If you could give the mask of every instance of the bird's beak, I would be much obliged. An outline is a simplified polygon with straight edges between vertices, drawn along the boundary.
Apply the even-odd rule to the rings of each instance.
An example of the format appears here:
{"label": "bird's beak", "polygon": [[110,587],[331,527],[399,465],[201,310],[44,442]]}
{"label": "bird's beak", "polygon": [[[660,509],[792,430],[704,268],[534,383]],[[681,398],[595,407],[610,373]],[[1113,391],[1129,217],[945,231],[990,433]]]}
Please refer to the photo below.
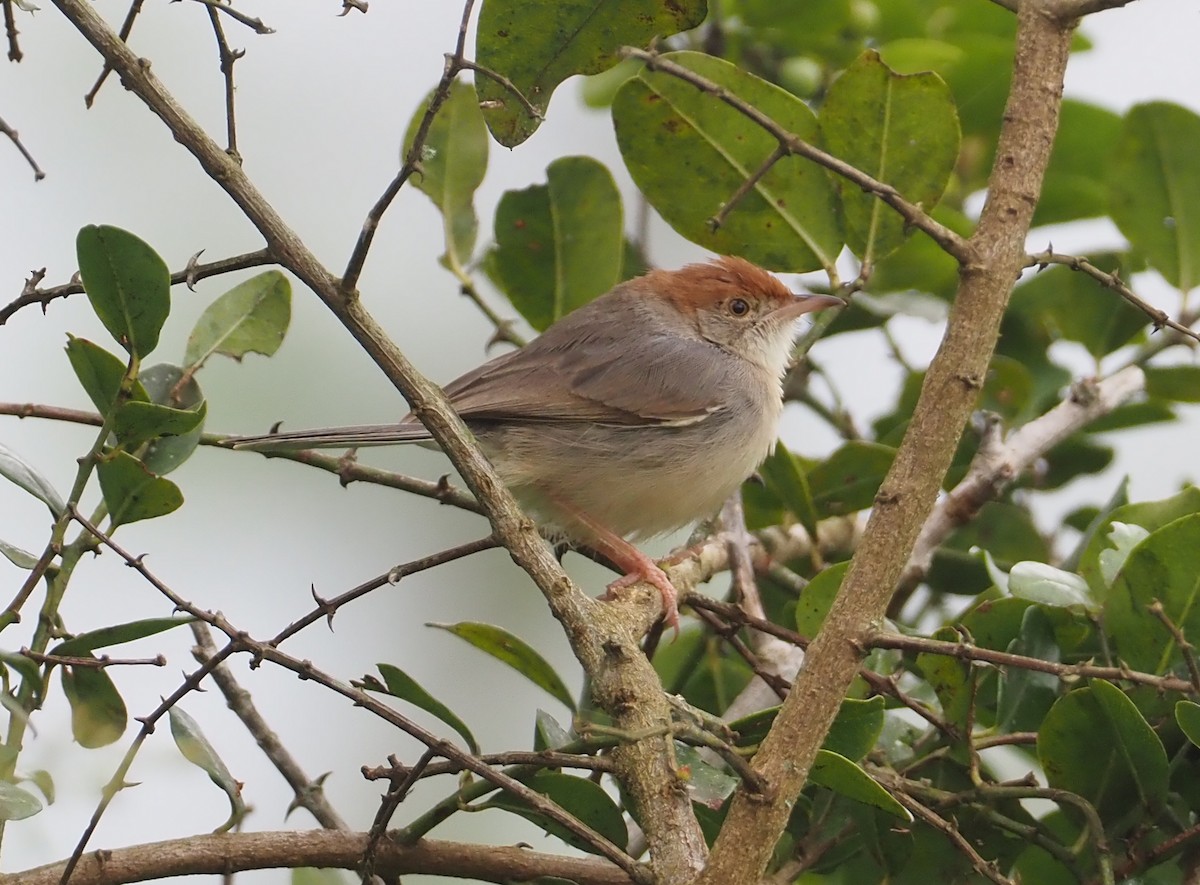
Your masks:
{"label": "bird's beak", "polygon": [[844,307],[847,303],[837,296],[794,293],[793,299],[772,312],[772,316],[782,319],[794,319],[804,314],[834,307]]}

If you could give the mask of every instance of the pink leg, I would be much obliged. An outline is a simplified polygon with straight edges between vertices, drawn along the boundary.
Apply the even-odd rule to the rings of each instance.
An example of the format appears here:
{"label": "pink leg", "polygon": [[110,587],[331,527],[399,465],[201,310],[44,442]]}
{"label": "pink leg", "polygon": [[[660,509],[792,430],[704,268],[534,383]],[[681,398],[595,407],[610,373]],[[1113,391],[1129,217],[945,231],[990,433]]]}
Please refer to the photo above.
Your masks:
{"label": "pink leg", "polygon": [[587,529],[591,546],[608,558],[624,572],[624,576],[610,583],[603,598],[612,598],[615,592],[643,581],[650,583],[661,593],[664,622],[678,633],[679,625],[676,590],[665,573],[656,563],[630,543],[581,511],[570,507],[563,502],[557,501],[558,505],[569,512],[574,519]]}

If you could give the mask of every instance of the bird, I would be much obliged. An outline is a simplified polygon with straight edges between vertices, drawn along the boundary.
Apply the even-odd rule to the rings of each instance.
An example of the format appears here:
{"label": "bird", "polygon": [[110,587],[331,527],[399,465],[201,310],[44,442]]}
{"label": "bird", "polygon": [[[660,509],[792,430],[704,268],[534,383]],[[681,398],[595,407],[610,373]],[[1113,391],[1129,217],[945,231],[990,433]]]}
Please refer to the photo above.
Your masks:
{"label": "bird", "polygon": [[[606,599],[637,582],[647,581],[660,592],[664,622],[678,631],[677,591],[661,567],[632,543],[682,529],[714,514],[772,451],[783,406],[782,388],[801,314],[845,305],[837,296],[794,293],[774,275],[741,257],[724,256],[672,270],[656,269],[626,281],[557,320],[529,344],[490,360],[446,385],[445,394],[518,502],[552,538],[594,549],[624,573],[607,587]],[[430,432],[410,413],[398,423],[337,427],[227,438],[233,448],[257,450],[367,446],[431,441]]]}

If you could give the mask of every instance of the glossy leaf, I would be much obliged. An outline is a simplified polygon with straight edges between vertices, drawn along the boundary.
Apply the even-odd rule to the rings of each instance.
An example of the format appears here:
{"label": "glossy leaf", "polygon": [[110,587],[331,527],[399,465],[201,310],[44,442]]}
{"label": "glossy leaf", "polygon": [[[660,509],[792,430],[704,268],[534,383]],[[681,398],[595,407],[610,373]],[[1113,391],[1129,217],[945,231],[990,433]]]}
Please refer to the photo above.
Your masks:
{"label": "glossy leaf", "polygon": [[1112,149],[1121,128],[1121,117],[1106,108],[1067,98],[1062,103],[1058,130],[1033,221],[1034,227],[1105,215],[1108,211],[1108,166]]}
{"label": "glossy leaf", "polygon": [[212,782],[226,794],[230,803],[230,816],[225,822],[215,829],[213,833],[224,833],[234,828],[244,817],[247,810],[241,795],[241,785],[232,775],[223,761],[207,739],[196,721],[178,706],[173,706],[168,710],[171,732],[177,746],[184,758],[203,770]]}
{"label": "glossy leaf", "polygon": [[[504,75],[543,116],[556,87],[571,74],[596,74],[619,62],[618,50],[625,45],[644,46],[655,38],[662,38],[699,25],[707,13],[705,0],[681,0],[667,4],[654,0],[634,0],[616,5],[598,0],[558,0],[550,4],[532,4],[518,0],[485,0],[478,19],[475,60],[491,71]],[[475,78],[488,127],[498,142],[510,148],[526,140],[541,122],[529,114],[511,92],[488,76]]]}
{"label": "glossy leaf", "polygon": [[781,442],[777,442],[774,451],[760,466],[758,471],[767,488],[800,523],[812,537],[816,537],[818,517],[804,467],[800,462]]}
{"label": "glossy leaf", "polygon": [[[1006,667],[999,674],[997,696],[997,725],[1000,733],[1009,733],[1038,730],[1046,714],[1059,695],[1059,679],[1057,675],[1019,667]],[[1060,662],[1061,656],[1052,622],[1038,606],[1030,606],[1024,611],[1019,634],[1005,650],[1009,653],[1051,662]]]}
{"label": "glossy leaf", "polygon": [[1046,716],[1039,734],[1037,749],[1050,786],[1075,792],[1095,804],[1103,816],[1112,813],[1126,816],[1133,801],[1154,809],[1164,801],[1168,783],[1167,757],[1161,741],[1130,699],[1119,689],[1106,681],[1094,680],[1090,686],[1069,693],[1058,700]]}
{"label": "glossy leaf", "polygon": [[[612,110],[619,148],[632,178],[661,216],[685,238],[716,253],[740,255],[770,270],[801,272],[832,266],[843,243],[832,182],[820,166],[793,156],[776,163],[737,203],[715,231],[709,222],[745,181],[759,169],[777,147],[777,141],[757,125],[722,102],[665,73],[644,70],[618,91]],[[789,93],[722,60],[696,52],[674,52],[665,57],[713,81],[750,103],[790,132],[820,146],[819,128],[812,110]]]}
{"label": "glossy leaf", "polygon": [[1133,107],[1126,115],[1109,170],[1111,215],[1123,234],[1171,284],[1185,291],[1200,285],[1200,198],[1200,169],[1192,146],[1200,142],[1200,116],[1182,106],[1165,102],[1153,102]]}
{"label": "glossy leaf", "polygon": [[0,553],[14,565],[25,570],[31,570],[37,563],[38,557],[23,549],[0,539]]}
{"label": "glossy leaf", "polygon": [[[628,832],[622,813],[608,794],[600,785],[585,778],[554,772],[542,771],[525,781],[530,788],[551,800],[620,848],[624,848],[628,842]],[[548,833],[581,850],[595,854],[597,850],[589,842],[555,822],[545,817],[514,795],[507,793],[500,793],[486,803],[486,807],[501,808],[524,817]]]}
{"label": "glossy leaf", "polygon": [[428,625],[444,630],[464,640],[476,648],[512,668],[565,705],[573,713],[576,709],[574,700],[565,684],[548,662],[534,649],[518,637],[499,627],[489,624],[473,622],[462,622],[454,624],[433,623]]}
{"label": "glossy leaf", "polygon": [[1009,590],[1012,595],[1044,605],[1059,607],[1077,607],[1083,609],[1097,609],[1097,603],[1089,595],[1087,582],[1079,576],[1042,562],[1022,561],[1013,566],[1009,575]]}
{"label": "glossy leaf", "polygon": [[71,707],[71,724],[73,737],[83,747],[93,749],[109,745],[119,739],[124,733],[128,720],[126,706],[106,670],[93,667],[63,667],[61,677],[64,693]]}
{"label": "glossy leaf", "polygon": [[562,316],[602,294],[622,280],[625,251],[621,197],[610,173],[603,165],[588,157],[563,157],[547,167],[547,184],[504,193],[497,208],[495,220],[496,248],[489,254],[486,268],[491,278],[535,329],[543,330]]}
{"label": "glossy leaf", "polygon": [[113,423],[113,432],[126,448],[134,448],[149,440],[162,437],[183,436],[198,430],[202,426],[207,414],[207,405],[203,400],[195,410],[177,409],[154,403],[133,401],[125,403],[119,408]]}
{"label": "glossy leaf", "polygon": [[818,751],[809,775],[809,782],[828,788],[839,794],[880,809],[906,822],[913,821],[912,815],[895,799],[860,767],[848,759],[828,750],[823,749]]}
{"label": "glossy leaf", "polygon": [[1159,501],[1125,504],[1112,510],[1100,525],[1095,526],[1091,539],[1080,557],[1079,572],[1088,582],[1097,598],[1104,600],[1110,582],[1105,581],[1101,574],[1100,553],[1111,545],[1108,535],[1110,526],[1114,521],[1140,526],[1148,531],[1153,531],[1187,514],[1200,513],[1200,488],[1189,486],[1175,495]]}
{"label": "glossy leaf", "polygon": [[1186,700],[1181,700],[1176,703],[1174,712],[1176,721],[1183,733],[1193,745],[1200,747],[1200,704]]}
{"label": "glossy leaf", "polygon": [[277,351],[286,333],[291,318],[291,287],[288,278],[279,270],[269,270],[244,281],[222,295],[206,308],[194,326],[186,345],[184,365],[194,371],[216,352],[239,360],[249,352],[271,356]]}
{"label": "glossy leaf", "polygon": [[534,749],[539,752],[548,749],[558,749],[566,745],[575,739],[575,735],[566,729],[551,715],[540,708],[536,713],[535,722]]}
{"label": "glossy leaf", "polygon": [[143,359],[157,346],[159,335],[170,309],[170,275],[166,264],[150,246],[132,234],[117,227],[88,225],[80,230],[76,242],[77,258],[84,288],[95,312],[114,339],[129,352]]}
{"label": "glossy leaf", "polygon": [[825,568],[814,577],[805,588],[796,605],[795,614],[797,632],[810,639],[816,636],[836,596],[843,578],[849,566],[849,562],[840,562]]}
{"label": "glossy leaf", "polygon": [[1105,586],[1111,588],[1129,556],[1137,546],[1151,534],[1143,527],[1113,520],[1108,526],[1107,537],[1110,546],[1100,551],[1098,560],[1099,570]]}
{"label": "glossy leaf", "polygon": [[406,673],[393,665],[382,663],[377,665],[380,673],[384,678],[386,686],[370,676],[365,677],[362,684],[368,690],[383,692],[412,704],[431,714],[456,731],[464,740],[472,753],[479,753],[479,748],[471,732],[464,722],[446,706],[431,695]]}
{"label": "glossy leaf", "polygon": [[808,480],[820,518],[848,514],[871,507],[879,487],[895,456],[895,448],[876,443],[860,441],[852,441],[844,444],[827,459],[813,467],[808,473]]}
{"label": "glossy leaf", "polygon": [[[122,360],[90,341],[69,335],[66,352],[74,372],[99,413],[106,416],[115,404],[128,367]],[[142,385],[135,380],[129,390],[128,402],[149,402],[149,397]]]}
{"label": "glossy leaf", "polygon": [[[820,129],[828,150],[854,167],[895,188],[911,202],[921,204],[928,212],[941,198],[957,158],[960,138],[959,126],[950,90],[938,75],[929,72],[899,75],[884,64],[877,52],[870,50],[859,57],[830,87],[820,110]],[[895,211],[848,180],[838,177],[848,245],[862,260],[872,262],[898,248],[912,231]]]}
{"label": "glossy leaf", "polygon": [[56,519],[65,512],[65,503],[51,482],[42,473],[19,454],[0,443],[0,476],[4,477],[45,504]]}
{"label": "glossy leaf", "polygon": [[157,634],[178,626],[191,623],[194,619],[190,617],[172,617],[141,620],[102,628],[84,633],[59,643],[50,649],[50,654],[60,656],[81,656],[90,654],[94,650],[122,644]]}
{"label": "glossy leaf", "polygon": [[10,821],[21,820],[32,816],[44,809],[41,801],[35,796],[20,787],[6,781],[0,781],[0,821]]}
{"label": "glossy leaf", "polygon": [[104,499],[109,511],[112,527],[169,514],[183,505],[183,496],[178,487],[170,481],[153,475],[139,460],[124,452],[118,452],[112,457],[98,463],[97,472]]}
{"label": "glossy leaf", "polygon": [[740,783],[740,779],[708,762],[696,748],[677,742],[674,749],[677,772],[687,788],[689,798],[695,803],[699,803],[711,809],[719,809]]}
{"label": "glossy leaf", "polygon": [[141,460],[152,473],[161,476],[171,472],[187,460],[199,444],[203,433],[206,408],[204,395],[193,374],[185,378],[183,368],[168,364],[159,364],[143,370],[139,377],[152,401],[178,409],[200,411],[201,419],[194,429],[180,435],[159,437],[151,440],[141,456]]}
{"label": "glossy leaf", "polygon": [[1196,603],[1197,592],[1196,551],[1200,549],[1200,514],[1191,514],[1157,529],[1133,549],[1107,595],[1104,611],[1104,622],[1118,657],[1134,669],[1160,674],[1165,673],[1181,660],[1179,648],[1161,621],[1147,610],[1155,599],[1161,602],[1165,615],[1188,637],[1200,637],[1200,607]]}
{"label": "glossy leaf", "polygon": [[[487,130],[474,85],[456,79],[451,85],[449,94],[429,127],[420,160],[421,172],[413,178],[414,185],[429,197],[442,214],[446,252],[443,260],[453,267],[463,267],[471,260],[478,230],[478,220],[474,206],[474,194],[483,180],[488,165],[488,141]],[[404,155],[408,156],[433,94],[429,94],[413,116],[405,138]]]}

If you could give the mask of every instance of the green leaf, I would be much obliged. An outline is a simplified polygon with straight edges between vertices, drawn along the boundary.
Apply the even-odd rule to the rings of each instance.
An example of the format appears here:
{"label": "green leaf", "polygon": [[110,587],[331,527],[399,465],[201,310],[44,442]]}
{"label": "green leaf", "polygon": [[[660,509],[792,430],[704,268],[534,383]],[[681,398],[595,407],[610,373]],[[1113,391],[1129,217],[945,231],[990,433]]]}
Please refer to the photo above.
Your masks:
{"label": "green leaf", "polygon": [[61,679],[64,693],[71,707],[72,736],[83,747],[93,749],[109,745],[119,739],[124,733],[128,719],[126,707],[117,689],[105,670],[97,667],[62,667]]}
{"label": "green leaf", "polygon": [[[971,673],[967,663],[950,656],[926,652],[918,653],[916,660],[917,666],[934,691],[941,705],[944,718],[952,724],[960,727],[966,725],[971,699]],[[961,638],[951,627],[943,627],[932,633],[932,638],[952,642]]]}
{"label": "green leaf", "polygon": [[96,649],[122,644],[160,633],[178,626],[191,623],[195,618],[189,617],[174,617],[141,620],[102,628],[75,636],[56,645],[50,650],[50,654],[58,656],[86,656]]}
{"label": "green leaf", "polygon": [[55,803],[56,792],[53,777],[49,772],[43,769],[37,769],[21,779],[34,784],[42,793],[46,800],[46,803],[51,805]]}
{"label": "green leaf", "polygon": [[368,674],[362,681],[363,687],[369,690],[385,693],[410,703],[431,714],[455,730],[464,740],[472,753],[479,753],[479,748],[471,732],[462,720],[447,707],[431,695],[406,673],[393,665],[381,663],[377,665],[380,673],[384,678],[386,685],[380,683]]}
{"label": "green leaf", "polygon": [[1124,504],[1111,510],[1100,524],[1093,527],[1090,541],[1080,557],[1079,572],[1088,582],[1097,598],[1105,599],[1109,584],[1101,575],[1100,560],[1101,552],[1109,546],[1108,528],[1114,521],[1140,526],[1148,531],[1153,531],[1183,516],[1200,512],[1200,488],[1189,486],[1175,495],[1159,501]]}
{"label": "green leaf", "polygon": [[[960,137],[959,125],[951,92],[939,75],[928,72],[906,75],[897,74],[885,65],[876,51],[867,50],[830,87],[820,110],[820,128],[829,152],[884,183],[892,185],[910,202],[921,204],[928,212],[940,199],[957,159]],[[869,264],[897,249],[911,232],[900,215],[874,196],[840,176],[837,180],[842,202],[848,246]]]}
{"label": "green leaf", "polygon": [[548,183],[503,194],[495,215],[496,248],[488,255],[487,273],[532,326],[541,331],[567,313],[601,295],[622,280],[625,248],[620,194],[607,168],[589,157],[564,157],[552,162],[547,169]]}
{"label": "green leaf", "polygon": [[[1001,733],[1009,733],[1038,730],[1047,712],[1058,697],[1059,679],[1056,675],[1019,667],[1006,667],[1000,671],[997,693],[997,727]],[[1019,634],[1006,649],[1009,653],[1051,662],[1060,662],[1061,656],[1052,622],[1038,606],[1030,606],[1024,611]]]}
{"label": "green leaf", "polygon": [[536,714],[535,721],[534,749],[539,752],[548,749],[558,749],[572,742],[575,738],[573,732],[567,730],[551,715],[543,710],[539,709]]}
{"label": "green leaf", "polygon": [[0,553],[14,565],[25,570],[31,570],[37,563],[38,557],[23,549],[0,539]]}
{"label": "green leaf", "polygon": [[885,700],[878,695],[866,700],[844,699],[837,715],[823,743],[824,748],[853,761],[863,758],[875,745],[883,729]]}
{"label": "green leaf", "polygon": [[879,487],[895,456],[895,449],[878,443],[852,441],[844,444],[825,460],[808,471],[808,481],[820,519],[847,514],[871,507]]}
{"label": "green leaf", "polygon": [[196,410],[183,410],[153,403],[133,401],[122,404],[113,421],[113,432],[125,447],[134,448],[152,439],[186,435],[199,429],[203,424],[207,411],[207,404],[202,401]]}
{"label": "green leaf", "polygon": [[[762,176],[714,231],[709,221],[778,147],[775,138],[723,102],[670,75],[645,69],[620,89],[613,104],[613,117],[619,149],[635,182],[661,216],[684,237],[715,253],[740,255],[770,270],[800,272],[832,267],[843,243],[833,184],[822,168],[798,157],[785,157]],[[722,60],[696,52],[671,52],[664,57],[713,81],[754,106],[789,131],[819,147],[821,142],[815,114],[791,94]]]}
{"label": "green leaf", "polygon": [[1087,583],[1082,577],[1042,562],[1022,561],[1013,566],[1009,575],[1009,590],[1013,596],[1053,607],[1076,607],[1086,610],[1095,610],[1099,605],[1091,598]]}
{"label": "green leaf", "polygon": [[[122,360],[90,341],[69,335],[66,352],[74,372],[99,413],[105,417],[112,409],[116,401],[128,367]],[[134,381],[129,394],[129,402],[149,402],[149,396],[139,381]]]}
{"label": "green leaf", "polygon": [[95,312],[114,339],[130,353],[142,359],[156,347],[161,329],[170,311],[170,275],[166,264],[150,246],[132,234],[117,227],[88,225],[80,230],[76,240],[77,258],[84,288]]}
{"label": "green leaf", "polygon": [[158,364],[140,372],[140,379],[153,402],[179,409],[199,411],[202,419],[193,430],[179,435],[152,439],[141,456],[141,460],[152,473],[162,476],[174,470],[188,459],[200,443],[203,431],[206,410],[205,397],[194,375],[186,375],[181,367],[168,364]]}
{"label": "green leaf", "polygon": [[1179,365],[1163,367],[1145,367],[1146,385],[1147,396],[1162,398],[1177,402],[1200,403],[1200,366],[1190,365]]}
{"label": "green leaf", "polygon": [[0,781],[0,821],[21,820],[32,816],[44,809],[41,801],[34,795],[9,782]]}
{"label": "green leaf", "polygon": [[1118,137],[1121,126],[1120,116],[1102,107],[1071,99],[1062,101],[1059,125],[1033,222],[1034,227],[1105,215],[1108,211],[1108,169],[1112,148]]}
{"label": "green leaf", "polygon": [[[622,813],[602,786],[585,778],[553,772],[542,771],[524,781],[527,786],[546,797],[622,849],[628,844],[628,832]],[[596,853],[596,848],[561,825],[543,816],[517,797],[507,793],[499,793],[483,806],[500,808],[524,817],[548,833],[585,852]]]}
{"label": "green leaf", "polygon": [[109,459],[100,461],[97,466],[98,477],[105,502],[109,510],[112,527],[169,514],[183,505],[183,497],[178,487],[169,480],[152,475],[143,464],[128,453],[119,452]]}
{"label": "green leaf", "polygon": [[[912,291],[930,294],[946,302],[952,299],[959,283],[959,266],[957,261],[927,236],[915,236],[908,239],[895,251],[880,260],[868,284],[869,292],[880,293]],[[962,212],[945,205],[939,205],[930,212],[934,219],[964,237],[972,234],[972,222]],[[834,325],[835,330],[846,311],[842,311]]]}
{"label": "green leaf", "polygon": [[857,764],[846,758],[828,750],[823,749],[818,752],[809,775],[809,781],[851,799],[876,807],[906,822],[912,822],[913,817],[907,810]]}
{"label": "green leaf", "polygon": [[65,512],[65,503],[51,482],[39,471],[14,451],[0,443],[0,475],[7,479],[47,505],[52,515],[57,518]]}
{"label": "green leaf", "polygon": [[1160,674],[1166,673],[1182,661],[1180,650],[1167,629],[1148,609],[1154,600],[1160,600],[1166,616],[1188,637],[1200,637],[1200,605],[1196,605],[1200,587],[1196,566],[1196,552],[1200,547],[1200,513],[1181,518],[1154,531],[1133,549],[1107,595],[1104,611],[1104,624],[1111,637],[1115,654],[1133,669]]}
{"label": "green leaf", "polygon": [[203,770],[209,777],[228,797],[231,809],[229,818],[212,832],[216,833],[230,832],[242,819],[247,811],[241,795],[241,786],[231,774],[194,719],[179,707],[173,706],[168,710],[171,732],[177,746],[184,758]]}
{"label": "green leaf", "polygon": [[741,782],[738,778],[733,776],[723,769],[716,767],[705,759],[696,748],[677,742],[674,749],[679,777],[685,783],[690,800],[715,810],[720,808]]}
{"label": "green leaf", "polygon": [[296,868],[291,871],[291,885],[353,885],[354,880],[344,871],[338,869],[326,868]]}
{"label": "green leaf", "polygon": [[1168,767],[1166,754],[1161,741],[1130,699],[1116,685],[1095,679],[1089,686],[1069,693],[1058,700],[1046,716],[1039,733],[1037,749],[1050,786],[1075,792],[1096,805],[1102,816],[1117,813],[1128,820],[1131,803],[1138,800],[1147,809],[1157,808],[1164,802],[1168,785]]}
{"label": "green leaf", "polygon": [[758,471],[768,490],[774,494],[787,510],[792,513],[812,538],[816,538],[818,516],[804,468],[798,459],[781,442],[777,442],[774,451],[760,466]]}
{"label": "green leaf", "polygon": [[1153,102],[1133,107],[1126,115],[1120,136],[1114,149],[1108,177],[1111,215],[1123,234],[1171,284],[1186,292],[1200,284],[1200,165],[1196,161],[1194,146],[1200,142],[1200,116],[1182,106],[1165,102]]}
{"label": "green leaf", "polygon": [[431,623],[427,625],[444,630],[462,639],[478,649],[512,668],[575,712],[576,708],[573,698],[562,680],[546,660],[535,650],[521,639],[497,626],[474,622],[462,622],[454,624]]}
{"label": "green leaf", "polygon": [[1184,734],[1193,745],[1200,747],[1200,704],[1186,700],[1181,700],[1176,703],[1174,710],[1176,722]]}
{"label": "green leaf", "polygon": [[219,297],[203,312],[193,328],[186,345],[184,364],[189,371],[195,371],[215,352],[239,360],[250,352],[271,356],[277,351],[286,333],[291,318],[291,286],[286,276],[278,270],[270,270],[242,282]]}
{"label": "green leaf", "polygon": [[[477,30],[475,61],[489,70],[507,77],[518,91],[543,115],[557,86],[570,75],[599,73],[619,62],[618,50],[625,45],[645,46],[654,38],[663,38],[701,24],[707,12],[705,0],[680,0],[666,4],[655,0],[631,0],[617,4],[594,0],[558,0],[550,4],[533,4],[520,0],[486,0],[480,13]],[[541,123],[527,112],[511,92],[488,76],[475,78],[488,127],[498,142],[510,148],[526,140]]]}
{"label": "green leaf", "polygon": [[[421,173],[413,178],[415,186],[429,197],[442,214],[446,252],[443,259],[450,267],[462,267],[469,262],[474,249],[478,227],[478,221],[473,202],[474,194],[484,178],[488,161],[488,144],[487,131],[474,85],[456,80],[451,85],[449,95],[430,125],[420,158]],[[405,137],[404,156],[408,156],[432,97],[431,91],[414,114]]]}
{"label": "green leaf", "polygon": [[836,596],[843,578],[849,566],[849,561],[830,565],[817,574],[808,584],[797,603],[795,612],[797,632],[806,637],[811,638],[816,636]]}
{"label": "green leaf", "polygon": [[[1063,266],[1046,268],[1014,290],[1010,310],[1034,323],[1053,339],[1064,339],[1081,343],[1097,359],[1107,355],[1125,344],[1149,323],[1146,315],[1092,278]],[[1103,270],[1125,274],[1128,269],[1122,256],[1106,254],[1093,257],[1092,263]]]}

